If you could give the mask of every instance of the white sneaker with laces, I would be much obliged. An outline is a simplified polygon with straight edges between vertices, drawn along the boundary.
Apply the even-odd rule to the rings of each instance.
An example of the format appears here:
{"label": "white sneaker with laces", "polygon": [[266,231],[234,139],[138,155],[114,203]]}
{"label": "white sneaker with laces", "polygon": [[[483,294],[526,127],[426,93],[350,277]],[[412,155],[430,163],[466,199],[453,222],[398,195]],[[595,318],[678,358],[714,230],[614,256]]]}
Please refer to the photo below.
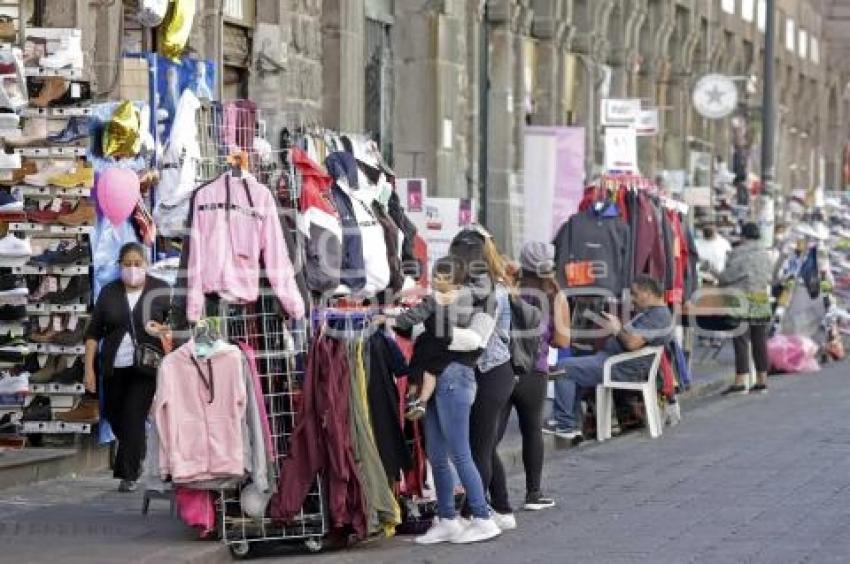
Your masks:
{"label": "white sneaker with laces", "polygon": [[500,535],[502,531],[492,518],[484,519],[474,518],[469,526],[456,536],[449,541],[455,544],[465,544],[485,541],[496,537]]}
{"label": "white sneaker with laces", "polygon": [[21,155],[16,153],[8,153],[4,151],[0,151],[0,169],[7,170],[12,170],[21,168]]}
{"label": "white sneaker with laces", "polygon": [[32,256],[32,249],[28,239],[21,239],[9,233],[7,236],[0,239],[0,257],[24,258]]}
{"label": "white sneaker with laces", "polygon": [[5,371],[0,377],[0,395],[11,395],[27,393],[29,390],[29,373],[25,372],[15,376],[12,375]]}
{"label": "white sneaker with laces", "polygon": [[493,511],[490,518],[494,521],[501,531],[513,530],[517,528],[517,524],[516,519],[513,513],[506,513],[504,514]]}
{"label": "white sneaker with laces", "polygon": [[422,545],[428,545],[446,542],[453,542],[454,537],[455,538],[466,530],[461,524],[457,518],[453,519],[443,519],[435,518],[434,522],[431,527],[425,534],[420,536],[415,539],[415,543]]}
{"label": "white sneaker with laces", "polygon": [[81,36],[77,35],[73,35],[64,37],[60,39],[60,47],[55,53],[41,58],[39,62],[40,66],[50,69],[60,69],[65,68],[82,69],[84,61],[81,42]]}

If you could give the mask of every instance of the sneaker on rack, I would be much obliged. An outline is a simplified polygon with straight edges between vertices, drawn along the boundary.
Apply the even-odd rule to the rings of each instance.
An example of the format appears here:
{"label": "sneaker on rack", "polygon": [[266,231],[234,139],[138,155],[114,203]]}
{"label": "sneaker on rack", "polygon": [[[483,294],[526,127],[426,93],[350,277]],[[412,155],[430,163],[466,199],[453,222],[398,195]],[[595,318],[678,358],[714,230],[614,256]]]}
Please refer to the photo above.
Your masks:
{"label": "sneaker on rack", "polygon": [[65,385],[70,385],[83,383],[84,379],[84,367],[82,359],[79,356],[72,365],[55,374],[51,381],[58,384]]}
{"label": "sneaker on rack", "polygon": [[29,374],[25,372],[18,375],[14,375],[4,370],[0,375],[0,396],[5,395],[15,395],[28,393],[29,389]]}
{"label": "sneaker on rack", "polygon": [[30,383],[44,384],[50,382],[59,373],[62,368],[59,360],[63,357],[55,356],[48,356],[44,366],[40,368],[31,374],[30,379]]}
{"label": "sneaker on rack", "polygon": [[82,323],[78,323],[77,327],[72,330],[65,330],[58,333],[53,336],[50,342],[57,345],[64,346],[77,346],[82,344],[85,336],[85,325]]}
{"label": "sneaker on rack", "polygon": [[38,287],[30,296],[30,302],[38,302],[42,301],[44,297],[52,293],[55,293],[59,291],[57,278],[53,276],[44,276],[41,281]]}
{"label": "sneaker on rack", "polygon": [[81,35],[76,34],[72,35],[65,35],[60,40],[60,45],[58,50],[52,54],[41,58],[39,64],[44,68],[56,70],[66,68],[79,69],[83,69],[83,56],[81,40]]}
{"label": "sneaker on rack", "polygon": [[72,170],[62,173],[56,174],[48,178],[48,183],[63,188],[92,188],[94,181],[94,171],[93,167],[78,163]]}
{"label": "sneaker on rack", "polygon": [[42,344],[51,343],[53,340],[59,333],[53,326],[52,322],[46,329],[37,329],[30,332],[27,336],[27,338],[30,342]]}
{"label": "sneaker on rack", "polygon": [[49,396],[38,395],[33,398],[27,406],[23,409],[21,421],[52,421],[52,413],[51,402]]}
{"label": "sneaker on rack", "polygon": [[65,288],[48,293],[44,295],[42,301],[53,304],[67,304],[88,296],[91,290],[91,283],[88,275],[73,277]]}
{"label": "sneaker on rack", "polygon": [[24,291],[23,295],[28,295],[28,291],[25,280],[22,276],[9,273],[0,274],[0,297],[3,297],[7,295],[15,296],[19,294],[22,287]]}
{"label": "sneaker on rack", "polygon": [[80,200],[75,208],[67,213],[60,213],[57,219],[58,223],[64,226],[71,227],[78,227],[94,225],[96,218],[95,204],[87,200]]}
{"label": "sneaker on rack", "polygon": [[[17,148],[46,145],[48,134],[48,126],[46,118],[28,118],[23,128],[18,135],[4,136],[3,141],[7,147]],[[20,163],[18,166],[12,168],[20,168]]]}
{"label": "sneaker on rack", "polygon": [[21,239],[10,233],[1,239],[0,240],[0,263],[4,257],[13,258],[24,258],[32,256],[32,249],[28,239]]}
{"label": "sneaker on rack", "polygon": [[60,215],[70,213],[73,209],[71,202],[66,201],[62,201],[59,211],[55,211],[49,207],[45,209],[37,209],[27,212],[28,220],[34,223],[50,224],[54,224],[58,222]]}
{"label": "sneaker on rack", "polygon": [[0,150],[0,170],[7,171],[12,171],[21,168],[21,155],[16,153],[10,153]]}
{"label": "sneaker on rack", "polygon": [[9,192],[4,190],[0,190],[0,214],[11,212],[21,212],[24,208],[24,203]]}
{"label": "sneaker on rack", "polygon": [[71,247],[67,247],[57,252],[53,259],[51,264],[59,266],[68,266],[76,264],[89,264],[91,260],[91,254],[89,244],[78,243]]}
{"label": "sneaker on rack", "polygon": [[39,187],[44,187],[48,185],[48,179],[58,174],[68,172],[74,166],[62,163],[52,163],[36,173],[25,175],[23,179],[24,182],[29,185]]}
{"label": "sneaker on rack", "polygon": [[89,134],[89,121],[88,117],[72,117],[67,123],[64,129],[56,134],[52,134],[48,136],[48,141],[53,144],[59,144],[63,145],[74,144],[78,144],[82,141],[88,145]]}
{"label": "sneaker on rack", "polygon": [[19,111],[27,105],[27,101],[25,93],[17,76],[13,75],[3,75],[0,81],[0,108],[15,112]]}
{"label": "sneaker on rack", "polygon": [[99,407],[97,399],[90,399],[84,398],[73,409],[64,412],[56,413],[55,420],[71,423],[96,423],[99,419]]}
{"label": "sneaker on rack", "polygon": [[30,97],[30,105],[40,108],[46,108],[54,102],[65,95],[70,86],[69,81],[61,77],[46,77],[42,83],[38,95]]}
{"label": "sneaker on rack", "polygon": [[0,308],[0,321],[19,321],[27,317],[26,306],[20,305],[2,305]]}
{"label": "sneaker on rack", "polygon": [[76,107],[83,106],[92,100],[92,94],[90,84],[88,81],[71,81],[69,87],[63,95],[49,103],[49,107]]}
{"label": "sneaker on rack", "polygon": [[16,43],[17,33],[14,23],[15,18],[14,18],[6,14],[0,15],[0,42],[9,43]]}

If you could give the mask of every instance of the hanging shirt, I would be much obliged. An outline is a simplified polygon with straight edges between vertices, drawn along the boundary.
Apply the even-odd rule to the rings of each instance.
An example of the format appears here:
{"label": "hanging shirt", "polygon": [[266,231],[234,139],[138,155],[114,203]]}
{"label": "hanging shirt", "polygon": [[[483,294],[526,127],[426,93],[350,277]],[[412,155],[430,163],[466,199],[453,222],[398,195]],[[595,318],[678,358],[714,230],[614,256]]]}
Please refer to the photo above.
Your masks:
{"label": "hanging shirt", "polygon": [[[134,356],[135,348],[131,334],[129,331],[125,333],[116,353],[115,359],[113,364],[115,368],[125,368],[134,366]],[[129,309],[132,313],[142,294],[142,289],[133,291],[127,291],[126,294]]]}
{"label": "hanging shirt", "polygon": [[696,239],[696,245],[697,251],[700,259],[709,263],[715,272],[722,272],[725,268],[728,255],[731,250],[731,244],[723,237],[719,235],[715,235],[712,239]]}

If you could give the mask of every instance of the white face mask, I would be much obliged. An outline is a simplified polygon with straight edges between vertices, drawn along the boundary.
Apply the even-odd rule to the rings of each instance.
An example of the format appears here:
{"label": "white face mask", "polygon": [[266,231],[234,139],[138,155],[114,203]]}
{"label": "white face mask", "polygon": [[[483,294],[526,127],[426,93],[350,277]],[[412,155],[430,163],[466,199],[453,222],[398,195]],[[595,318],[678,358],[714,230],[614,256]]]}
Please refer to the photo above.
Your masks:
{"label": "white face mask", "polygon": [[391,185],[382,173],[377,184],[377,189],[376,199],[380,205],[386,208],[387,206],[393,190]]}

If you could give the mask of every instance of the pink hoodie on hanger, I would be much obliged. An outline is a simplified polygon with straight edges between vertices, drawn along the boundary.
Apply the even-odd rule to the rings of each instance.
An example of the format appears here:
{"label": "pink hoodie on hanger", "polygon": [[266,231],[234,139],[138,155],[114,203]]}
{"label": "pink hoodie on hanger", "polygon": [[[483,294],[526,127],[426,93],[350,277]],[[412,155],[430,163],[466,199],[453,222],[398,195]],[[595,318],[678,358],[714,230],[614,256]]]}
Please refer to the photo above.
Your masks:
{"label": "pink hoodie on hanger", "polygon": [[198,189],[194,200],[188,268],[187,320],[196,321],[201,317],[205,294],[216,293],[228,302],[247,303],[258,300],[261,257],[270,284],[287,313],[298,320],[304,316],[304,304],[295,281],[295,272],[289,258],[275,201],[271,191],[247,173],[241,178],[232,177],[230,173],[226,173]]}

